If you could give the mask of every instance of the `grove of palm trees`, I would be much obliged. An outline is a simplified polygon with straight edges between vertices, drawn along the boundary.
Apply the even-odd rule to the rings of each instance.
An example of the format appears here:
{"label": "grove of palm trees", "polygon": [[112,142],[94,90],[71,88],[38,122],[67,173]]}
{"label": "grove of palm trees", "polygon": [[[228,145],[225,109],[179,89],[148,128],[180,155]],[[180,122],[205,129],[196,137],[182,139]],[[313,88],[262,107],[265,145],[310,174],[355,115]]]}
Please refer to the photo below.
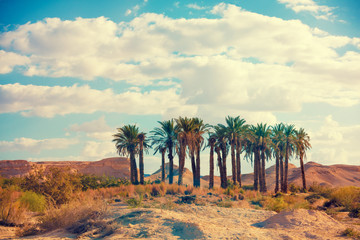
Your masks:
{"label": "grove of palm trees", "polygon": [[[227,188],[229,183],[242,187],[241,176],[241,161],[245,160],[251,162],[254,172],[253,189],[262,192],[267,192],[265,165],[268,161],[275,160],[276,175],[274,192],[288,192],[288,166],[290,159],[299,158],[302,176],[303,190],[306,190],[306,180],[303,161],[306,156],[306,151],[311,149],[310,138],[303,128],[296,129],[294,125],[279,123],[272,126],[261,123],[254,125],[246,124],[246,120],[239,116],[235,117],[227,116],[224,124],[211,125],[207,124],[201,119],[196,117],[192,118],[182,117],[158,122],[159,126],[155,128],[148,134],[141,132],[136,125],[126,125],[117,129],[117,133],[113,135],[118,154],[130,157],[130,180],[132,184],[144,184],[144,152],[153,147],[155,155],[158,151],[161,155],[161,181],[165,182],[165,158],[169,160],[169,183],[173,185],[174,177],[174,160],[177,155],[179,170],[178,185],[183,184],[183,174],[186,161],[190,161],[193,178],[193,187],[200,187],[200,173],[201,165],[209,164],[210,171],[209,188],[214,188],[214,165],[215,161],[219,170],[221,182],[221,188]],[[210,159],[201,159],[201,152],[206,148],[210,149]],[[227,164],[231,164],[231,179],[228,179]],[[136,159],[137,155],[139,159],[139,182]]]}

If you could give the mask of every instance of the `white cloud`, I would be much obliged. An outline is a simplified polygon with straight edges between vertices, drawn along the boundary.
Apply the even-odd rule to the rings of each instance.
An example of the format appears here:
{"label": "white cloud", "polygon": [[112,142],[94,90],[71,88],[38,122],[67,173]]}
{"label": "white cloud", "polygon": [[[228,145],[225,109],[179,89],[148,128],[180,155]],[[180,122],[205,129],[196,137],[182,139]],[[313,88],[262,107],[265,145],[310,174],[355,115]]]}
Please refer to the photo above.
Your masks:
{"label": "white cloud", "polygon": [[[58,86],[54,87],[29,85],[22,85],[18,84],[14,84],[0,85],[0,113],[16,112],[20,112],[25,116],[31,116],[52,117],[56,115],[64,115],[72,113],[93,113],[97,111],[125,113],[142,115],[153,114],[163,114],[169,109],[179,107],[185,105],[185,99],[180,99],[180,96],[172,89],[161,91],[151,91],[143,93],[133,92],[127,92],[116,94],[110,89],[102,91],[90,88],[88,85],[80,86],[74,85],[70,87],[62,87]],[[84,128],[87,126],[74,126],[74,128]]]}
{"label": "white cloud", "polygon": [[309,132],[311,139],[312,148],[311,153],[309,159],[323,164],[333,164],[337,163],[350,164],[358,165],[359,161],[360,153],[358,146],[358,137],[360,133],[360,125],[343,126],[339,122],[335,121],[331,115],[329,115],[322,120],[320,128]]}
{"label": "white cloud", "polygon": [[[10,95],[1,105],[0,112],[21,112],[25,115],[33,115],[51,117],[57,114],[63,115],[75,112],[90,113],[101,110],[107,112],[123,112],[131,114],[160,114],[164,116],[180,115],[180,111],[187,114],[204,114],[205,110],[210,113],[217,109],[230,112],[253,112],[267,115],[267,121],[275,121],[270,112],[275,111],[300,111],[303,103],[323,102],[337,106],[352,106],[359,103],[360,95],[360,85],[358,80],[360,60],[359,52],[348,52],[340,57],[335,49],[349,45],[359,46],[359,39],[332,35],[318,28],[312,28],[297,20],[284,20],[246,11],[236,6],[222,3],[212,8],[212,13],[221,15],[216,19],[173,19],[160,14],[145,13],[129,22],[115,23],[103,17],[92,19],[79,18],[73,21],[63,21],[55,18],[19,26],[16,30],[3,33],[0,37],[0,45],[6,49],[28,57],[26,75],[60,77],[64,76],[79,77],[86,80],[103,77],[119,81],[126,81],[138,86],[147,85],[158,86],[164,84],[158,80],[169,79],[177,79],[178,83],[163,91],[136,92],[140,89],[132,86],[127,93],[115,94],[110,90],[100,91],[84,86],[61,87],[9,86],[5,85],[1,86],[2,92]],[[297,4],[310,4],[310,1],[296,1]],[[15,92],[19,92],[25,96],[22,100]],[[39,94],[44,94],[44,101],[38,98]]]}
{"label": "white cloud", "polygon": [[29,64],[30,63],[30,59],[28,57],[24,56],[11,52],[6,52],[2,50],[0,50],[0,74],[4,74],[12,72],[14,67],[16,66],[20,66]]}
{"label": "white cloud", "polygon": [[83,132],[90,133],[108,131],[112,129],[107,125],[104,115],[98,119],[80,124],[74,124],[69,127],[69,130],[72,131],[79,132]]}
{"label": "white cloud", "polygon": [[114,142],[113,144],[110,140],[108,141],[101,142],[91,141],[87,141],[82,151],[82,155],[85,159],[89,159],[98,160],[108,157],[113,157],[117,155],[116,150]]}
{"label": "white cloud", "polygon": [[192,9],[199,10],[203,10],[207,8],[205,7],[200,6],[195,3],[190,4],[186,5],[187,7]]}
{"label": "white cloud", "polygon": [[332,20],[334,17],[332,12],[334,8],[323,5],[319,5],[315,2],[312,0],[278,0],[278,2],[286,5],[286,7],[291,9],[297,13],[302,12],[309,12],[313,14],[317,19],[328,20]]}
{"label": "white cloud", "polygon": [[0,152],[8,152],[21,151],[25,151],[37,154],[43,151],[44,150],[65,149],[69,147],[71,145],[77,144],[79,140],[73,139],[60,138],[44,139],[35,139],[20,137],[22,138],[17,138],[12,141],[0,141]]}

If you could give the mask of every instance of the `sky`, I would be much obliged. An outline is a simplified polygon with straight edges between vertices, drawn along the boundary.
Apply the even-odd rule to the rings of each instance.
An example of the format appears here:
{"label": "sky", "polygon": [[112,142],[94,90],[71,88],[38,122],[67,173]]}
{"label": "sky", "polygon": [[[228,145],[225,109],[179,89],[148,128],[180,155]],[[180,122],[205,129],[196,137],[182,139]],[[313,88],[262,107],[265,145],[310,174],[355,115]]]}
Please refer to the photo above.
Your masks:
{"label": "sky", "polygon": [[[360,164],[360,13],[360,0],[243,0],[235,1],[107,0],[64,0],[60,1],[26,0],[0,0],[0,159],[5,160],[55,161],[59,160],[92,161],[118,156],[112,140],[117,128],[127,124],[136,124],[141,131],[148,133],[158,125],[157,121],[166,120],[180,116],[199,117],[209,124],[224,123],[226,116],[242,116],[249,124],[264,123],[271,125],[281,122],[304,128],[310,135],[312,148],[307,154],[307,161],[313,161],[323,164]],[[150,151],[145,157],[145,173],[152,173],[160,167],[160,156]],[[207,175],[208,171],[209,150],[202,152],[201,175]],[[243,172],[252,172],[252,165],[243,160]],[[293,158],[291,162],[298,166],[299,159]],[[274,165],[268,161],[267,166]]]}

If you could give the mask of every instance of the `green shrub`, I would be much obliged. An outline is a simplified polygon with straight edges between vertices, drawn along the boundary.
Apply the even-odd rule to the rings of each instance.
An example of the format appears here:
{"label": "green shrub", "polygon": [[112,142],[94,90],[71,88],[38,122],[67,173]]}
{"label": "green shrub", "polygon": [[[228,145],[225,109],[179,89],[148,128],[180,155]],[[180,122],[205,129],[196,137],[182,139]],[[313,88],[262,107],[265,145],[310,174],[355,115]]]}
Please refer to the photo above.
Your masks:
{"label": "green shrub", "polygon": [[344,206],[345,210],[350,211],[355,208],[360,207],[360,188],[355,187],[351,186],[350,186],[338,188],[333,192],[331,193],[330,197],[330,201],[334,202],[335,205]]}
{"label": "green shrub", "polygon": [[343,236],[350,237],[354,239],[360,239],[360,232],[357,231],[351,228],[346,228],[342,233]]}
{"label": "green shrub", "polygon": [[0,224],[2,225],[13,226],[22,224],[24,221],[25,216],[26,208],[18,201],[21,196],[22,193],[17,191],[10,188],[8,189],[0,189]]}
{"label": "green shrub", "polygon": [[317,202],[315,201],[322,198],[322,196],[320,194],[316,193],[310,195],[306,197],[305,196],[305,201],[306,199],[309,203],[313,204],[311,203]]}
{"label": "green shrub", "polygon": [[126,201],[129,206],[129,208],[136,208],[142,206],[142,203],[143,197],[144,196],[140,195],[139,199],[133,198],[129,199]]}
{"label": "green shrub", "polygon": [[46,200],[45,196],[41,195],[31,191],[26,191],[20,198],[20,200],[21,204],[27,207],[30,211],[37,212],[44,212],[44,211],[46,207]]}
{"label": "green shrub", "polygon": [[300,187],[299,187],[296,185],[292,183],[289,185],[289,189],[291,193],[299,193],[300,191]]}
{"label": "green shrub", "polygon": [[317,193],[326,198],[330,198],[331,194],[333,191],[333,189],[331,187],[327,186],[320,185],[316,183],[314,183],[314,184],[310,186],[309,191],[310,192],[312,192]]}
{"label": "green shrub", "polygon": [[254,190],[254,186],[252,185],[243,185],[242,188],[244,190]]}

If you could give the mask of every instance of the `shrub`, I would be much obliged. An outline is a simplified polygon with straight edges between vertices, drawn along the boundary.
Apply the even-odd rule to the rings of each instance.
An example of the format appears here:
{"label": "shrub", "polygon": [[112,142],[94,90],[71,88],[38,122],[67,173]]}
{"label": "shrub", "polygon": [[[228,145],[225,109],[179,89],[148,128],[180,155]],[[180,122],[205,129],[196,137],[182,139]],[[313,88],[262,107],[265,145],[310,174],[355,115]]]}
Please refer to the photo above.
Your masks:
{"label": "shrub", "polygon": [[129,208],[136,208],[141,206],[142,204],[143,197],[144,196],[140,195],[139,199],[133,198],[129,199],[126,201],[129,206]]}
{"label": "shrub", "polygon": [[330,197],[330,201],[334,202],[335,205],[344,206],[345,210],[350,211],[355,208],[360,207],[360,188],[355,187],[351,186],[350,186],[338,188],[333,192],[331,193]]}
{"label": "shrub", "polygon": [[26,208],[18,201],[21,196],[21,192],[19,192],[10,188],[5,190],[1,189],[0,190],[0,224],[9,226],[13,226],[22,224],[24,221],[25,216]]}
{"label": "shrub", "polygon": [[326,198],[330,198],[330,196],[333,191],[333,189],[331,187],[327,186],[320,185],[316,183],[312,183],[314,184],[310,186],[309,191],[312,192],[317,193]]}
{"label": "shrub", "polygon": [[20,200],[21,204],[27,207],[30,211],[37,212],[44,212],[44,211],[46,207],[46,201],[45,196],[41,195],[31,191],[26,191],[20,198]]}
{"label": "shrub", "polygon": [[289,188],[290,192],[295,193],[299,193],[300,191],[300,187],[299,187],[296,185],[292,183],[289,185]]}
{"label": "shrub", "polygon": [[342,233],[343,236],[350,237],[354,239],[360,239],[360,232],[357,231],[351,228],[346,228]]}
{"label": "shrub", "polygon": [[40,219],[40,223],[39,226],[42,232],[45,232],[60,228],[66,228],[73,225],[78,222],[102,217],[106,214],[106,206],[105,202],[101,200],[90,199],[76,199],[64,204],[59,207],[55,205],[48,208]]}
{"label": "shrub", "polygon": [[306,199],[309,203],[313,204],[311,203],[317,202],[315,201],[322,198],[322,196],[320,194],[316,193],[310,195],[306,197],[305,196],[305,201]]}
{"label": "shrub", "polygon": [[242,188],[244,190],[254,190],[254,186],[252,185],[243,185]]}

